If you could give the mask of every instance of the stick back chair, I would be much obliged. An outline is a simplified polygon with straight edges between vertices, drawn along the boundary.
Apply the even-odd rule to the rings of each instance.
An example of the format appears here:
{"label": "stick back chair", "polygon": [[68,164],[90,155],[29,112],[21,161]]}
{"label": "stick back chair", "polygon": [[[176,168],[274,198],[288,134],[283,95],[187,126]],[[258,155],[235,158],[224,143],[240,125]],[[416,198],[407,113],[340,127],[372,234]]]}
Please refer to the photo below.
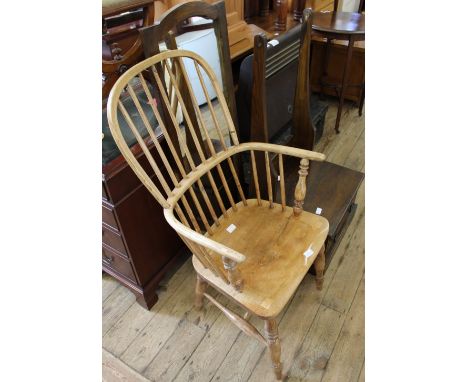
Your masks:
{"label": "stick back chair", "polygon": [[[324,244],[330,225],[325,218],[302,210],[302,206],[306,192],[306,180],[310,160],[324,161],[324,155],[311,151],[266,143],[239,143],[227,103],[213,71],[202,57],[192,52],[183,50],[169,50],[149,58],[132,67],[119,78],[111,92],[107,110],[110,128],[117,145],[132,169],[164,209],[165,218],[193,253],[192,260],[197,276],[195,291],[195,308],[202,309],[204,297],[216,306],[245,333],[257,339],[269,348],[276,378],[282,380],[282,368],[280,360],[280,346],[276,318],[291,298],[313,263],[317,271],[316,282],[318,290],[322,287],[324,263]],[[294,193],[295,198],[294,207],[286,206],[285,183],[281,182],[281,203],[274,203],[270,182],[268,200],[262,200],[259,191],[255,155],[255,151],[265,155],[268,173],[269,155],[278,154],[281,173],[284,155],[300,158],[299,179]],[[186,129],[177,132],[178,141],[171,140],[142,72],[151,74],[171,119],[175,118],[162,77],[169,78],[171,92],[176,95],[187,123]],[[219,137],[222,147],[217,152],[208,138],[209,155],[205,155],[178,87],[178,78],[185,78],[202,136],[209,136],[208,125]],[[256,189],[256,198],[246,199],[231,159],[243,152],[250,152]],[[140,82],[167,144],[167,150],[162,147],[133,89],[135,82]],[[194,65],[207,102],[203,111],[197,104],[190,81],[186,79],[188,65]],[[144,152],[147,163],[143,164],[129,147],[122,132],[124,119]],[[247,312],[243,317],[228,309],[206,291],[209,284]],[[251,313],[264,320],[265,337],[246,319]],[[187,147],[184,134],[192,136],[201,164],[193,163],[193,155]],[[127,93],[131,97],[138,112],[130,116],[120,98]],[[215,90],[219,108],[215,110],[205,88],[208,81]],[[137,118],[142,120],[150,136],[144,140],[134,125]],[[223,168],[231,170],[238,193],[231,192]],[[186,156],[191,169],[186,170],[178,153],[180,149]],[[204,190],[204,183],[209,184],[216,193],[210,198]],[[151,178],[144,168],[152,168],[156,176]],[[149,140],[154,142],[156,149],[151,152],[148,148]],[[229,204],[225,205],[220,192],[226,193]],[[225,143],[224,132],[230,136],[231,145]],[[215,178],[224,187],[217,187]],[[198,223],[196,215],[201,217],[202,224]],[[215,206],[222,212],[216,215]],[[195,186],[202,192],[194,193]],[[229,166],[220,166],[225,161]]]}
{"label": "stick back chair", "polygon": [[[275,143],[309,150],[313,150],[314,145],[322,136],[328,105],[311,95],[309,83],[310,59],[310,32],[311,26],[310,9],[305,9],[303,16],[303,22],[269,43],[265,34],[256,35],[253,54],[245,58],[240,67],[239,84],[236,100],[240,124],[239,135],[241,143],[250,141]],[[256,161],[259,166],[258,175],[261,184],[260,192],[263,197],[267,194],[264,158],[257,154]],[[270,162],[274,200],[278,190],[278,160],[277,156],[271,156]],[[254,191],[251,180],[246,176],[250,192]],[[248,156],[245,156],[244,166],[250,167]]]}

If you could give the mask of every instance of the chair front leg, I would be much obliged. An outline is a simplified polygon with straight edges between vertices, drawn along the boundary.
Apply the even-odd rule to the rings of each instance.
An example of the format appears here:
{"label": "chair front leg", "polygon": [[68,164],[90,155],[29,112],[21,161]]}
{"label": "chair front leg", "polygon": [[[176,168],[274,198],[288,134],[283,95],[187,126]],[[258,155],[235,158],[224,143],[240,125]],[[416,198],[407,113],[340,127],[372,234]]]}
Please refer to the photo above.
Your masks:
{"label": "chair front leg", "polygon": [[322,290],[323,286],[324,279],[325,259],[325,244],[324,244],[321,249],[317,257],[314,262],[314,266],[316,273],[316,286],[318,290]]}
{"label": "chair front leg", "polygon": [[205,281],[198,275],[197,274],[197,278],[195,290],[195,303],[194,305],[196,310],[201,310],[203,306],[204,293],[206,292],[207,285],[208,285],[206,281]]}
{"label": "chair front leg", "polygon": [[282,365],[280,360],[281,356],[281,351],[280,342],[278,334],[278,328],[276,320],[270,319],[265,321],[264,326],[265,334],[275,375],[277,380],[282,380]]}

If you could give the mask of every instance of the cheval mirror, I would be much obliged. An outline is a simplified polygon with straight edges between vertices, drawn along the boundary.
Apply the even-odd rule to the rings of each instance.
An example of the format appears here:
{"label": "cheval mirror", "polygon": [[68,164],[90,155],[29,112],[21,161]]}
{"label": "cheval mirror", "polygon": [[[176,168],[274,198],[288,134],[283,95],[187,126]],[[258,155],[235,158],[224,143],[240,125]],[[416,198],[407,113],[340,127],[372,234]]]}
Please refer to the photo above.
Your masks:
{"label": "cheval mirror", "polygon": [[[163,49],[186,49],[199,54],[210,64],[216,74],[217,79],[221,84],[231,115],[237,127],[237,118],[230,56],[225,3],[221,1],[212,4],[202,1],[191,1],[176,5],[161,15],[154,25],[139,29],[145,57],[152,57]],[[202,102],[201,88],[195,82],[194,88],[198,103]],[[213,89],[208,85],[208,92],[213,99]],[[189,78],[194,79],[197,75],[190,71]],[[186,97],[183,91],[182,95]]]}
{"label": "cheval mirror", "polygon": [[[255,338],[269,348],[274,373],[277,380],[283,379],[277,317],[292,297],[311,266],[315,267],[317,288],[322,289],[325,262],[324,245],[329,227],[327,219],[303,210],[309,161],[324,161],[324,155],[313,151],[265,143],[239,143],[230,108],[215,73],[200,55],[186,50],[168,50],[146,59],[126,71],[115,84],[110,95],[107,112],[112,135],[122,154],[138,177],[164,209],[164,216],[193,254],[192,260],[197,276],[195,291],[195,308],[201,309],[205,298],[217,307],[245,333]],[[265,156],[266,172],[270,174],[269,157],[274,154],[279,157],[279,172],[283,173],[283,157],[296,157],[299,175],[294,194],[294,205],[288,207],[284,181],[280,182],[281,203],[273,202],[272,188],[267,176],[268,199],[260,197],[255,152]],[[251,157],[253,179],[256,186],[255,196],[249,200],[244,194],[234,162],[243,153],[248,153]],[[208,285],[224,295],[245,313],[239,315],[221,304],[207,289]],[[127,128],[136,139],[145,156],[137,157],[128,145]],[[251,314],[264,321],[264,336],[248,321]],[[206,108],[201,107],[194,90],[199,85],[205,98]],[[130,114],[121,99],[132,99],[136,113]],[[136,126],[141,123],[149,136],[145,140]],[[143,90],[144,100],[134,92],[137,85]],[[218,138],[219,146],[215,149],[212,139],[208,139],[212,134]],[[184,120],[183,126],[176,120],[179,108]],[[208,92],[208,86],[214,89],[216,105]],[[229,173],[235,181],[232,187],[225,180]],[[188,80],[188,70],[196,72],[196,78]],[[166,126],[162,109],[171,122],[171,126]],[[214,194],[208,195],[205,185],[209,185]],[[149,123],[148,112],[153,115],[154,124]],[[189,135],[195,150],[188,147]],[[230,145],[225,144],[225,136],[229,137]],[[156,122],[159,127],[160,137],[156,133]]]}

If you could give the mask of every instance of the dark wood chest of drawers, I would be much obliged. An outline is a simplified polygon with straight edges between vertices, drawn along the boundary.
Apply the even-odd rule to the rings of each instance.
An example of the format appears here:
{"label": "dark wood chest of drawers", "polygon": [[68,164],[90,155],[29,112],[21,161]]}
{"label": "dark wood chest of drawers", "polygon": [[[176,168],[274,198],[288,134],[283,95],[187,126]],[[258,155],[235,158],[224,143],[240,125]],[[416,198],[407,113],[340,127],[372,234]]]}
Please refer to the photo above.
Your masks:
{"label": "dark wood chest of drawers", "polygon": [[166,272],[176,260],[183,247],[183,243],[177,235],[165,221],[162,208],[142,184],[120,155],[103,167],[102,184],[102,266],[104,271],[111,275],[134,292],[140,304],[149,309],[155,304],[158,298],[156,292],[158,284]]}

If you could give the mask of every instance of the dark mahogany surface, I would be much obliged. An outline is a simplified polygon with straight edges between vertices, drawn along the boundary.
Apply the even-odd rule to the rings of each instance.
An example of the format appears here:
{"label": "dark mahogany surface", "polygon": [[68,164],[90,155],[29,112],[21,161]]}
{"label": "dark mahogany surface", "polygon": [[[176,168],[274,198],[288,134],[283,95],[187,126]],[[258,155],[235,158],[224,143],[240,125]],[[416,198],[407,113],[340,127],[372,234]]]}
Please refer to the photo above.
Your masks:
{"label": "dark mahogany surface", "polygon": [[365,16],[364,14],[349,12],[314,12],[312,18],[312,29],[317,31],[337,33],[354,34],[365,34]]}

